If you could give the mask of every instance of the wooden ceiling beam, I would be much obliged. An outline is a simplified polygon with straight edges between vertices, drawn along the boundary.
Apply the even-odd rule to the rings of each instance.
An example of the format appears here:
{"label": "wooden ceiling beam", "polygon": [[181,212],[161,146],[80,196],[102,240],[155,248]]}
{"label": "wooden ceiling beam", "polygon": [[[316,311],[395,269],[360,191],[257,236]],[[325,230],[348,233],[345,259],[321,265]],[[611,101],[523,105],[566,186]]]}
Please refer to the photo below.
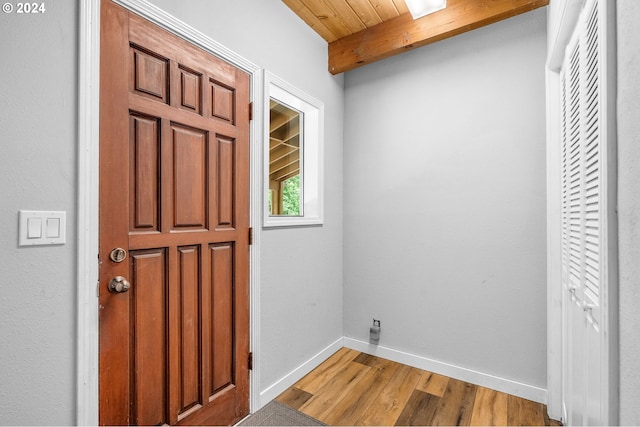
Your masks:
{"label": "wooden ceiling beam", "polygon": [[299,150],[299,148],[286,145],[282,145],[270,151],[270,165],[281,159]]}
{"label": "wooden ceiling beam", "polygon": [[415,20],[407,13],[354,34],[329,42],[329,71],[334,75],[413,49],[444,39],[548,5],[550,0],[448,0],[446,8],[442,10]]}
{"label": "wooden ceiling beam", "polygon": [[299,164],[294,164],[270,174],[270,181],[283,181],[292,177],[300,173],[300,168]]}
{"label": "wooden ceiling beam", "polygon": [[300,152],[296,151],[290,155],[279,160],[271,164],[269,168],[270,170],[270,174],[272,175],[285,168],[292,165],[296,165],[296,168],[299,169]]}

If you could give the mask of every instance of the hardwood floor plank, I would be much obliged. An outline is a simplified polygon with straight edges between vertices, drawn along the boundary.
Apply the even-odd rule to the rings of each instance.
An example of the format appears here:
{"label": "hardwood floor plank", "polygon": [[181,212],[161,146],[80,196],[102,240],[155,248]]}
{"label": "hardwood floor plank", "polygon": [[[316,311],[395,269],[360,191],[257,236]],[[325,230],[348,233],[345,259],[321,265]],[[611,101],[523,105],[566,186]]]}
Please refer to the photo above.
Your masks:
{"label": "hardwood floor plank", "polygon": [[476,385],[453,379],[449,379],[448,385],[442,398],[441,399],[435,415],[430,425],[437,426],[445,425],[450,426],[454,425],[461,426],[466,426],[470,425],[471,418],[477,389]]}
{"label": "hardwood floor plank", "polygon": [[543,410],[543,405],[539,403],[509,395],[508,402],[508,424],[514,426],[541,426],[545,425]]}
{"label": "hardwood floor plank", "polygon": [[378,366],[386,360],[375,356],[364,353],[360,353],[360,354],[352,360],[355,362],[360,363],[364,365],[372,367],[376,367]]}
{"label": "hardwood floor plank", "polygon": [[360,425],[364,426],[389,425],[562,425],[558,422],[549,419],[545,405],[401,364],[379,357],[344,348],[330,357],[317,368],[279,396],[278,401],[330,425]]}
{"label": "hardwood floor plank", "polygon": [[448,384],[449,378],[444,376],[426,371],[424,371],[423,376],[418,385],[417,389],[436,396],[441,397],[443,396]]}
{"label": "hardwood floor plank", "polygon": [[508,425],[508,395],[497,391],[482,387],[478,387],[474,404],[470,425],[473,426],[504,426]]}
{"label": "hardwood floor plank", "polygon": [[328,424],[325,420],[338,403],[346,397],[367,372],[371,371],[370,367],[358,363],[350,362],[340,370],[339,374],[329,379],[329,381],[316,392],[313,397],[300,407],[300,411],[310,416]]}
{"label": "hardwood floor plank", "polygon": [[371,405],[365,414],[357,420],[356,425],[369,426],[390,426],[395,424],[415,389],[418,382],[422,376],[423,371],[406,365],[402,365],[395,375],[391,379]]}
{"label": "hardwood floor plank", "polygon": [[414,390],[408,401],[395,424],[397,426],[430,426],[435,415],[441,400],[439,397],[424,392],[419,390]]}
{"label": "hardwood floor plank", "polygon": [[382,359],[374,360],[369,372],[352,388],[349,394],[332,409],[331,413],[326,416],[323,421],[330,425],[355,425],[360,417],[364,415],[374,401],[378,396],[384,387],[397,372],[401,365],[395,362]]}
{"label": "hardwood floor plank", "polygon": [[291,387],[284,392],[276,398],[276,400],[292,408],[297,410],[313,396],[313,395],[305,391],[295,387]]}
{"label": "hardwood floor plank", "polygon": [[356,357],[360,354],[360,352],[343,347],[301,380],[294,386],[309,393],[314,394],[328,382],[337,375],[339,371],[352,361]]}

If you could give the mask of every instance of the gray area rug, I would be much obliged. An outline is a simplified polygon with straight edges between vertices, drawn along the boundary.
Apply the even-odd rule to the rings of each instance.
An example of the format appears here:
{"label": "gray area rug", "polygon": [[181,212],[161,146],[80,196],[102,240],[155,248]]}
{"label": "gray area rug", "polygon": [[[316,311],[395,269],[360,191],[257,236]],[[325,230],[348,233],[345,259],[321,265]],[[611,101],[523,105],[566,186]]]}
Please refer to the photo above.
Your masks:
{"label": "gray area rug", "polygon": [[269,403],[255,413],[237,425],[240,426],[324,426],[327,425],[307,415],[293,409],[281,403],[274,400]]}

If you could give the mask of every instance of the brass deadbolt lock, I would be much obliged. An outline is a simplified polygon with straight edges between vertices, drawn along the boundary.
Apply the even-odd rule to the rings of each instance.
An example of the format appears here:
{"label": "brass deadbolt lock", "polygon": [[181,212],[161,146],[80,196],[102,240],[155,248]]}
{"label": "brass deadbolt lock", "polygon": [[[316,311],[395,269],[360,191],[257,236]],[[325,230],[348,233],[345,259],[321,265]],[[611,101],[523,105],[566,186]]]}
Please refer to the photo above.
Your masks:
{"label": "brass deadbolt lock", "polygon": [[119,263],[125,260],[127,256],[127,252],[125,249],[121,248],[117,248],[113,249],[110,253],[109,257],[113,262],[118,263]]}

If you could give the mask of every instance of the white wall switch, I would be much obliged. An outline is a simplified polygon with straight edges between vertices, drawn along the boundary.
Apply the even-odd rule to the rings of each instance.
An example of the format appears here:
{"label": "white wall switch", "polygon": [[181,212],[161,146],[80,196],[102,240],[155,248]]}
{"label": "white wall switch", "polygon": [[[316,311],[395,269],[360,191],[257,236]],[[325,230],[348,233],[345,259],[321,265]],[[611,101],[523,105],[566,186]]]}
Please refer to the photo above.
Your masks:
{"label": "white wall switch", "polygon": [[46,237],[49,238],[59,238],[60,236],[60,218],[56,217],[48,217],[47,219],[46,232]]}
{"label": "white wall switch", "polygon": [[66,244],[66,211],[31,211],[21,210],[19,213],[19,246],[54,245]]}
{"label": "white wall switch", "polygon": [[27,239],[40,239],[42,236],[42,222],[41,218],[37,217],[27,217]]}

